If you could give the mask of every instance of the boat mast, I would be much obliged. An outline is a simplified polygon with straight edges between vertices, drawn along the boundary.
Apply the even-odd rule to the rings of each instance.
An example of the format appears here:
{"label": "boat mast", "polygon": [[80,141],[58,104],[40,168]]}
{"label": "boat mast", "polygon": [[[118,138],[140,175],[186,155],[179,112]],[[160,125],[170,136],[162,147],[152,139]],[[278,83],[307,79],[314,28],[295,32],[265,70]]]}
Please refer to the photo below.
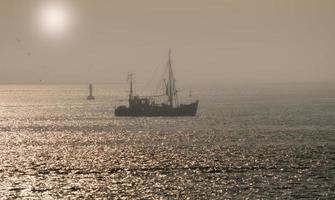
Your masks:
{"label": "boat mast", "polygon": [[132,99],[133,95],[133,73],[129,73],[128,75],[128,79],[130,82],[130,90],[129,97],[129,101]]}
{"label": "boat mast", "polygon": [[169,100],[168,98],[171,107],[173,107],[174,95],[174,81],[172,68],[171,59],[171,50],[169,50],[169,57],[168,61],[169,75],[168,90],[168,94]]}

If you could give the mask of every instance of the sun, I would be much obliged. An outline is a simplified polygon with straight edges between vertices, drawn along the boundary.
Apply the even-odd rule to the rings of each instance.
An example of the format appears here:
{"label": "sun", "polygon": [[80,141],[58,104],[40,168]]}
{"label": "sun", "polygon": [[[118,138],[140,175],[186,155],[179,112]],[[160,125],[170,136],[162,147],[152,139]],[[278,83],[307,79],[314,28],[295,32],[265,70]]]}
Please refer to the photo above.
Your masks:
{"label": "sun", "polygon": [[39,7],[39,9],[37,12],[37,18],[39,30],[47,36],[53,37],[57,37],[57,38],[65,36],[69,31],[72,25],[72,17],[70,9],[66,4],[61,1],[47,1]]}

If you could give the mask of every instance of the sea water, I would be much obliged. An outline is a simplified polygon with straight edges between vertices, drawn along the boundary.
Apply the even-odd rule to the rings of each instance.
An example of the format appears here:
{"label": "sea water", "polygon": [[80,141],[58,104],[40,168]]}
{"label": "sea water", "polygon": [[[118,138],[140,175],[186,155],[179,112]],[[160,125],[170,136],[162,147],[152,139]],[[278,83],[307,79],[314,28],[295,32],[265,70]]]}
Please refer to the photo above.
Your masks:
{"label": "sea water", "polygon": [[94,86],[95,101],[87,101],[88,90],[87,85],[0,85],[0,198],[5,199],[17,198],[38,199],[80,198],[139,199],[218,199],[243,198],[258,199],[290,198],[329,199],[335,198],[335,90],[295,90],[288,87],[274,90],[270,88],[245,88],[203,87],[193,91],[193,95],[200,100],[197,117],[126,117],[118,118],[114,116],[114,110],[117,105],[127,104],[125,100],[127,93],[124,85],[105,84]]}

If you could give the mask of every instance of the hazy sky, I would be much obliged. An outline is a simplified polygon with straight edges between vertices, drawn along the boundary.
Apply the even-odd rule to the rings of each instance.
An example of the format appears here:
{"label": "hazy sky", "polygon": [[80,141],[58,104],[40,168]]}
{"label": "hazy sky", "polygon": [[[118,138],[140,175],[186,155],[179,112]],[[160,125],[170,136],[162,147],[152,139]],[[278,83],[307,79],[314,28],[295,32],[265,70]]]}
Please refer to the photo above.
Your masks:
{"label": "hazy sky", "polygon": [[41,79],[45,82],[124,82],[127,72],[135,72],[138,81],[145,82],[151,77],[156,68],[165,66],[168,50],[172,49],[176,76],[179,82],[215,83],[220,84],[235,82],[245,84],[252,82],[287,82],[330,81],[335,80],[335,0],[329,0],[129,0],[75,0],[71,1],[33,0],[0,0],[0,82],[37,82]]}

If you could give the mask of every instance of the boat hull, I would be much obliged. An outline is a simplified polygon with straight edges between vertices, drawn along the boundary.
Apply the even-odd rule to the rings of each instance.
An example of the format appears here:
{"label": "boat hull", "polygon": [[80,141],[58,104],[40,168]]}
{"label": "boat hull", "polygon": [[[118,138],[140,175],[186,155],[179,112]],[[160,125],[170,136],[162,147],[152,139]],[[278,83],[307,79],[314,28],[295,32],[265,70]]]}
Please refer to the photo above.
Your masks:
{"label": "boat hull", "polygon": [[115,109],[115,116],[121,116],[119,117],[126,116],[137,116],[139,117],[144,116],[148,117],[163,116],[195,116],[197,112],[198,105],[198,101],[195,102],[190,104],[181,104],[181,105],[177,107],[165,106],[130,106],[132,107],[121,106]]}

